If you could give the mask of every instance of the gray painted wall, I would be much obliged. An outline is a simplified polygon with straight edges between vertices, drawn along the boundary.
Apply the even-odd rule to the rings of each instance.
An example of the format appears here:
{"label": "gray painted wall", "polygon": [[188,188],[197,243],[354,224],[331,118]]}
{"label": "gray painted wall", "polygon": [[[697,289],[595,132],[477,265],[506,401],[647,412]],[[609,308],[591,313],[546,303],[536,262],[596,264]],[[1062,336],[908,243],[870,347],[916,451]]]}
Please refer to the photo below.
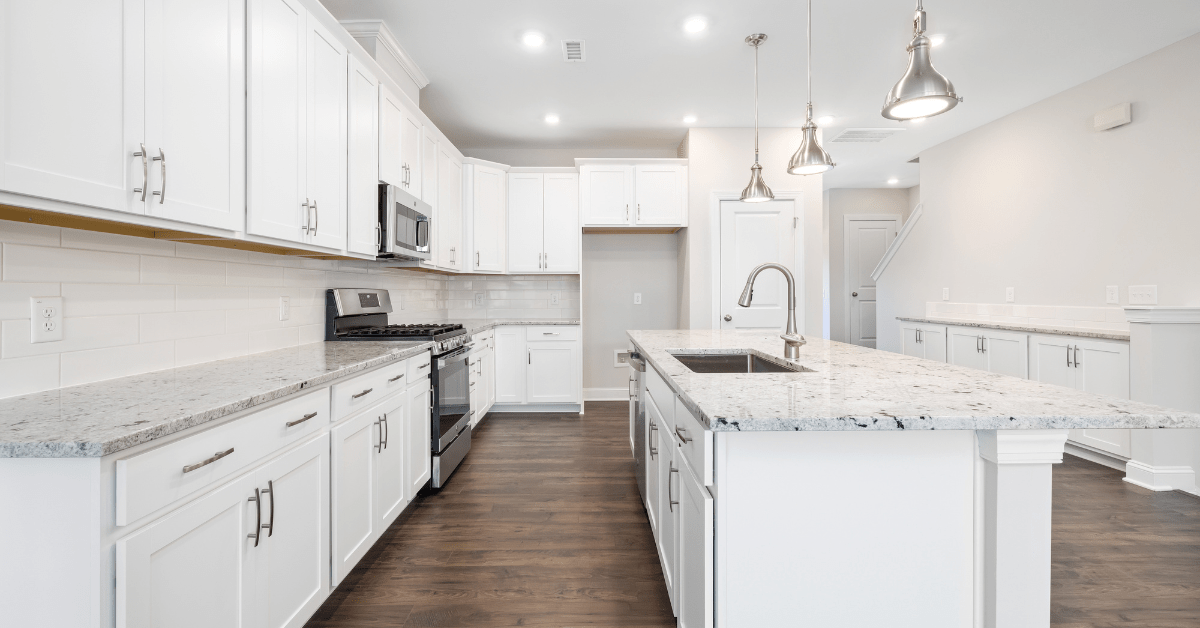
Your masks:
{"label": "gray painted wall", "polygon": [[870,188],[847,188],[827,190],[829,243],[829,319],[830,339],[849,343],[849,330],[847,323],[845,276],[844,218],[848,215],[861,214],[899,214],[902,225],[910,213],[909,189],[899,188],[874,189]]}

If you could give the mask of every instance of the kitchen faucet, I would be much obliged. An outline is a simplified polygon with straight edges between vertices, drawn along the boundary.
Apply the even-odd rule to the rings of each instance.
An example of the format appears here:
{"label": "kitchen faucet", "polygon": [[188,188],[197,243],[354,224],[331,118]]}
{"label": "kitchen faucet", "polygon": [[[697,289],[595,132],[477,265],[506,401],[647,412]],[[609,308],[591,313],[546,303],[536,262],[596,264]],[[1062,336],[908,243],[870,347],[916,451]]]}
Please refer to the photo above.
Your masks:
{"label": "kitchen faucet", "polygon": [[754,268],[737,303],[742,307],[750,307],[753,296],[753,285],[760,272],[769,268],[777,269],[785,275],[788,288],[788,316],[786,330],[780,337],[785,341],[785,358],[791,360],[799,359],[799,348],[807,341],[797,332],[795,312],[796,299],[794,278],[791,272],[784,266],[776,263],[766,263]]}

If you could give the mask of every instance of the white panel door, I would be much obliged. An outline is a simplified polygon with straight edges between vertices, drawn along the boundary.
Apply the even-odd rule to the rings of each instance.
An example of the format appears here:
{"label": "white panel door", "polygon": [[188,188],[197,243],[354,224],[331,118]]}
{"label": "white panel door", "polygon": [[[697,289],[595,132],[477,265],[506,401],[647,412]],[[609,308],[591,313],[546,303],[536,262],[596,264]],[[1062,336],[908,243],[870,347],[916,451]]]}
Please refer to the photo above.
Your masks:
{"label": "white panel door", "polygon": [[528,358],[527,363],[527,403],[573,403],[579,401],[579,371],[580,361],[578,341],[537,341],[527,343]]}
{"label": "white panel door", "polygon": [[714,500],[686,463],[681,455],[677,463],[682,467],[679,473],[678,526],[679,531],[677,565],[677,611],[679,628],[712,628],[714,624],[714,556],[713,552],[714,534]]}
{"label": "white panel door", "polygon": [[894,220],[847,220],[845,224],[845,240],[844,244],[847,309],[849,320],[850,343],[875,349],[877,341],[876,318],[876,286],[871,274],[896,236],[899,224],[899,217]]}
{"label": "white panel door", "polygon": [[947,361],[952,364],[985,370],[989,369],[987,358],[982,349],[983,345],[981,330],[974,328],[947,327]]}
{"label": "white panel door", "polygon": [[439,205],[437,233],[438,249],[438,264],[444,268],[458,270],[462,269],[463,234],[462,163],[453,153],[449,143],[444,143],[439,146],[438,171]]}
{"label": "white panel door", "polygon": [[543,188],[543,271],[553,273],[580,273],[581,239],[581,232],[579,220],[579,202],[578,175],[574,173],[552,173],[544,175]]}
{"label": "white panel door", "polygon": [[404,424],[406,457],[405,468],[406,499],[410,502],[416,498],[418,491],[431,479],[431,393],[429,380],[425,378],[408,388],[406,395],[408,405]]}
{"label": "white panel door", "polygon": [[989,371],[1021,378],[1028,378],[1028,338],[1027,334],[1011,333],[989,330],[984,333],[984,340],[983,347]]}
{"label": "white panel door", "polygon": [[329,551],[329,436],[323,435],[267,464],[255,473],[256,487],[271,491],[261,496],[263,521],[272,527],[263,530],[256,567],[256,594],[258,625],[270,628],[298,628],[303,626],[324,600],[330,588]]}
{"label": "white panel door", "polygon": [[401,145],[402,127],[405,115],[403,106],[400,101],[384,83],[379,86],[379,181],[396,186],[403,186],[405,173],[401,156]]}
{"label": "white panel door", "polygon": [[[1130,361],[1128,344],[1078,338],[1073,338],[1071,344],[1075,347],[1072,351],[1076,374],[1076,387],[1086,392],[1125,399],[1129,398]],[[1132,457],[1130,429],[1085,429],[1071,431],[1072,440],[1124,457]]]}
{"label": "white panel door", "polygon": [[473,214],[472,237],[474,246],[472,268],[481,271],[503,272],[505,267],[506,230],[505,219],[505,173],[499,170],[475,165],[473,177]]}
{"label": "white panel door", "polygon": [[[9,0],[0,5],[0,140],[0,190],[126,212],[144,213],[146,205],[132,189],[143,188],[142,159],[134,155],[144,140],[144,12],[141,0],[98,0],[70,3]],[[48,42],[47,31],[53,32],[54,45]]]}
{"label": "white panel door", "polygon": [[313,219],[310,225],[310,242],[315,245],[338,250],[346,248],[347,115],[347,51],[337,39],[310,15],[308,39],[308,108],[307,194],[313,204]]}
{"label": "white panel door", "polygon": [[250,64],[249,71],[249,195],[247,231],[252,234],[297,242],[306,242],[309,216],[306,196],[307,178],[307,86],[306,67],[307,13],[297,0],[250,0],[249,33]]}
{"label": "white panel door", "polygon": [[370,412],[378,416],[382,438],[377,444],[375,456],[375,504],[376,528],[381,534],[397,518],[409,502],[405,475],[407,446],[406,448],[408,398],[406,393],[402,392],[392,396]]}
{"label": "white panel door", "polygon": [[509,230],[508,263],[509,273],[535,273],[542,272],[543,241],[543,181],[544,175],[537,173],[509,173],[508,178],[508,208]]}
{"label": "white panel door", "polygon": [[241,232],[245,222],[245,84],[245,0],[147,0],[145,53],[146,145],[153,159],[150,175],[151,196],[147,200],[147,213],[158,217]]}
{"label": "white panel door", "polygon": [[379,533],[375,526],[374,501],[374,456],[379,445],[380,427],[378,415],[369,410],[353,418],[334,426],[331,430],[331,538],[332,584],[335,588],[365,554]]}
{"label": "white panel door", "polygon": [[379,251],[378,195],[379,147],[379,81],[357,58],[349,55],[348,125],[348,190],[347,213],[348,251],[375,256]]}
{"label": "white panel door", "polygon": [[676,547],[678,531],[678,494],[680,469],[676,460],[679,455],[679,450],[672,435],[660,426],[659,445],[657,449],[658,467],[658,522],[657,547],[666,587],[673,609],[678,617],[676,578]]}
{"label": "white panel door", "polygon": [[660,474],[659,467],[661,463],[659,459],[660,443],[663,439],[662,434],[663,418],[654,401],[647,392],[642,390],[645,406],[646,419],[645,423],[646,435],[644,458],[646,462],[646,493],[644,497],[647,514],[656,543],[658,536]]}
{"label": "white panel door", "polygon": [[407,107],[402,106],[401,131],[400,145],[403,174],[402,184],[405,190],[417,197],[421,198],[421,161],[422,123],[420,119],[411,113]]}
{"label": "white panel door", "polygon": [[685,204],[687,179],[685,166],[675,165],[637,165],[635,169],[635,190],[634,223],[640,226],[677,226],[685,224],[686,209]]}
{"label": "white panel door", "polygon": [[583,226],[631,225],[633,220],[631,211],[634,200],[634,178],[632,166],[603,166],[585,165],[580,168],[580,184]]}
{"label": "white panel door", "polygon": [[501,326],[495,328],[496,360],[496,403],[524,403],[526,399],[526,376],[529,358],[526,348],[526,329],[520,326]]}
{"label": "white panel door", "polygon": [[255,604],[254,585],[255,564],[264,548],[248,535],[267,530],[256,529],[256,511],[263,503],[247,501],[255,494],[255,476],[248,473],[117,542],[116,547],[116,625],[123,628],[199,628],[252,626]]}
{"label": "white panel door", "polygon": [[755,282],[752,304],[749,308],[741,308],[737,302],[751,271],[760,264],[771,262],[778,263],[792,269],[795,256],[793,246],[795,230],[793,226],[794,202],[789,199],[761,203],[721,202],[721,246],[720,255],[721,277],[721,329],[756,329],[783,330],[787,322],[788,304],[787,282],[783,274],[773,269],[764,271]]}

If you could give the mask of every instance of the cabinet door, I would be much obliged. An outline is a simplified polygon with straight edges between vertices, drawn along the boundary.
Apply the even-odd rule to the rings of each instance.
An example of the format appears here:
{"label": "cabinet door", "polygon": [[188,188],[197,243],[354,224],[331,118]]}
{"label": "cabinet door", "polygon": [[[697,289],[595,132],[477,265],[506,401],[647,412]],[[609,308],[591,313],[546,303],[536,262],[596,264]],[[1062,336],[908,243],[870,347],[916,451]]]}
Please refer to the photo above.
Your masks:
{"label": "cabinet door", "polygon": [[337,39],[310,15],[308,38],[308,120],[307,193],[313,205],[313,217],[310,226],[310,242],[315,245],[339,250],[346,248],[347,115],[347,51]]}
{"label": "cabinet door", "polygon": [[405,443],[407,452],[405,473],[406,499],[411,502],[416,496],[418,492],[431,479],[431,416],[430,412],[431,394],[429,380],[426,378],[408,388],[407,395],[408,409],[405,418]]}
{"label": "cabinet door", "polygon": [[516,326],[495,327],[496,359],[496,403],[524,403],[526,399],[527,368],[530,358],[526,350],[526,331],[524,327]]}
{"label": "cabinet door", "polygon": [[[1115,343],[1077,338],[1073,338],[1071,344],[1079,349],[1073,352],[1076,374],[1076,387],[1085,392],[1129,399],[1129,345],[1122,343]],[[1131,434],[1129,429],[1085,429],[1071,431],[1071,439],[1107,452],[1126,457],[1131,457]]]}
{"label": "cabinet door", "polygon": [[508,175],[508,208],[509,228],[508,255],[509,273],[542,273],[543,239],[543,173],[514,173]]}
{"label": "cabinet door", "polygon": [[404,170],[402,184],[405,189],[416,197],[421,197],[421,160],[422,126],[421,120],[406,107],[402,107],[401,130],[401,159]]}
{"label": "cabinet door", "polygon": [[439,207],[437,161],[439,150],[439,139],[436,133],[428,126],[422,126],[422,152],[421,175],[422,179],[421,190],[421,198],[435,208]]}
{"label": "cabinet door", "polygon": [[249,195],[247,231],[252,234],[303,243],[307,236],[308,213],[306,196],[307,114],[306,67],[307,13],[297,0],[250,0],[249,41],[250,56],[249,79]]}
{"label": "cabinet door", "polygon": [[300,628],[317,609],[330,591],[329,548],[329,436],[323,435],[269,463],[256,472],[256,487],[271,490],[262,496],[263,521],[272,526],[264,531],[257,552],[255,599],[260,619],[255,625],[271,628]]}
{"label": "cabinet door", "polygon": [[485,402],[483,412],[484,416],[491,409],[496,400],[495,358],[495,351],[490,348],[485,351],[482,366],[483,374],[486,390]]}
{"label": "cabinet door", "polygon": [[378,415],[381,423],[382,445],[377,447],[374,459],[375,471],[375,504],[376,528],[381,534],[397,518],[409,502],[407,486],[405,478],[407,445],[406,447],[408,398],[405,391],[392,396],[371,413]]}
{"label": "cabinet door", "polygon": [[245,0],[150,0],[146,1],[145,76],[146,124],[145,142],[150,155],[159,159],[151,164],[146,213],[163,218],[231,230],[243,230],[245,218]]}
{"label": "cabinet door", "polygon": [[947,335],[945,327],[938,326],[934,327],[926,326],[921,326],[921,344],[925,354],[924,358],[943,362],[947,362]]}
{"label": "cabinet door", "polygon": [[633,193],[633,167],[617,165],[613,166],[603,166],[585,165],[580,168],[580,184],[583,226],[632,225],[631,207],[634,202]]}
{"label": "cabinet door", "polygon": [[679,462],[676,461],[679,451],[672,435],[664,431],[660,423],[660,431],[658,452],[659,468],[658,509],[657,548],[666,586],[673,609],[678,614],[676,580],[676,548],[679,501],[678,493],[679,481]]}
{"label": "cabinet door", "polygon": [[947,355],[949,363],[983,370],[987,370],[988,364],[986,356],[981,349],[981,339],[982,335],[978,329],[949,327],[947,331]]}
{"label": "cabinet door", "polygon": [[905,325],[901,324],[902,340],[902,349],[901,353],[908,356],[921,358],[925,357],[925,351],[919,340],[919,332],[917,326]]}
{"label": "cabinet door", "polygon": [[378,196],[379,118],[379,84],[377,79],[361,62],[351,56],[349,60],[348,121],[348,190],[347,213],[348,251],[374,256],[379,252]]}
{"label": "cabinet door", "polygon": [[405,115],[403,106],[400,101],[384,83],[379,86],[379,167],[378,178],[380,182],[402,187],[404,183],[404,170],[401,155],[401,147],[402,127]]}
{"label": "cabinet door", "polygon": [[1069,338],[1058,336],[1045,336],[1035,335],[1030,337],[1029,345],[1030,355],[1030,379],[1044,383],[1052,384],[1071,388],[1075,388],[1076,371],[1073,366],[1073,359],[1069,352],[1071,345]]}
{"label": "cabinet door", "polygon": [[447,142],[439,146],[439,156],[437,165],[438,195],[439,205],[437,221],[438,265],[444,268],[457,270],[462,268],[463,247],[462,228],[463,209],[462,200],[462,163],[454,155]]}
{"label": "cabinet door", "polygon": [[506,241],[504,173],[495,169],[475,165],[473,177],[473,200],[472,233],[474,248],[473,270],[503,272],[505,263],[504,253]]}
{"label": "cabinet door", "polygon": [[125,628],[207,628],[215,626],[253,626],[255,562],[261,557],[261,550],[248,535],[256,532],[256,509],[264,504],[247,501],[254,496],[255,476],[247,474],[204,496],[121,540],[116,542],[116,624]]}
{"label": "cabinet door", "polygon": [[681,467],[679,479],[677,582],[676,604],[679,628],[712,628],[714,624],[714,610],[713,597],[714,591],[713,568],[714,519],[713,498],[682,459],[677,462]]}
{"label": "cabinet door", "polygon": [[[142,0],[93,0],[68,4],[12,0],[0,6],[0,140],[0,190],[125,212],[144,213],[151,196],[143,203],[133,189],[142,187],[142,159],[134,155],[144,140],[144,13]],[[48,45],[46,27],[51,24],[56,44]]]}
{"label": "cabinet door", "polygon": [[580,272],[581,234],[579,219],[579,202],[578,175],[573,173],[554,173],[544,175],[543,192],[543,230],[544,271],[554,273],[576,273]]}
{"label": "cabinet door", "polygon": [[379,533],[375,525],[377,519],[374,512],[375,478],[374,457],[379,445],[380,425],[378,415],[370,409],[331,428],[331,492],[332,584],[336,587],[368,550]]}
{"label": "cabinet door", "polygon": [[660,478],[660,444],[664,422],[656,405],[651,397],[643,391],[643,398],[645,402],[646,420],[645,424],[646,434],[644,458],[646,462],[646,493],[644,497],[648,518],[657,543],[658,534]]}
{"label": "cabinet door", "polygon": [[987,362],[989,371],[1021,378],[1028,378],[1028,336],[1024,334],[1007,333],[988,330],[984,335],[984,352]]}
{"label": "cabinet door", "polygon": [[570,403],[579,401],[579,341],[536,341],[528,343],[527,378],[527,403]]}
{"label": "cabinet door", "polygon": [[634,220],[637,225],[679,226],[684,225],[686,189],[687,180],[685,167],[677,165],[640,165],[635,167],[635,195]]}

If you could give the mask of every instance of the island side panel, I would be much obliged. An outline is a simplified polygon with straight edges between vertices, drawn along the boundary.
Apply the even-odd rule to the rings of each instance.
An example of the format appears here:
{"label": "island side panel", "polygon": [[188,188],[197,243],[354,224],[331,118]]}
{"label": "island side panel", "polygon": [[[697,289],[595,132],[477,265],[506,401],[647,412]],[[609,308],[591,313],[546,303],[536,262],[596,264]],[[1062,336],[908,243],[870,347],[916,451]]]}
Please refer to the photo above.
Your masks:
{"label": "island side panel", "polygon": [[717,627],[732,628],[791,625],[809,625],[830,628],[873,626],[928,628],[960,628],[974,624],[975,486],[976,437],[972,431],[916,432],[725,432],[716,433],[716,549]]}

